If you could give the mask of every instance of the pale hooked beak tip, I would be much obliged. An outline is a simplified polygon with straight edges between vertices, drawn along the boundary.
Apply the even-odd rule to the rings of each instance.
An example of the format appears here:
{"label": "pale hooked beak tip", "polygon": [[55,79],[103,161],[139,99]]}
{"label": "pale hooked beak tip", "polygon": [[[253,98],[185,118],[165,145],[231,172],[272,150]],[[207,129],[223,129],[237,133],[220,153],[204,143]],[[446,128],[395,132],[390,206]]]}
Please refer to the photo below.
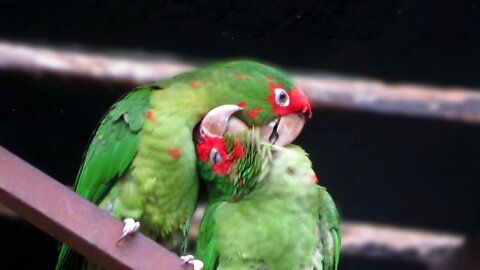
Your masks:
{"label": "pale hooked beak tip", "polygon": [[[228,134],[235,134],[250,129],[244,122],[233,116],[237,112],[244,109],[242,107],[235,105],[223,105],[212,110],[205,116],[200,125],[200,131],[196,138],[197,141],[202,139],[204,136],[209,137],[222,137]],[[281,146],[287,146],[295,140],[302,131],[306,121],[311,117],[311,111],[307,108],[300,113],[295,113],[280,117],[263,126],[260,127],[260,140],[269,143]]]}
{"label": "pale hooked beak tip", "polygon": [[215,108],[208,113],[203,119],[200,125],[201,132],[207,136],[214,137],[221,137],[226,134],[231,134],[240,132],[244,130],[248,129],[248,126],[241,121],[232,115],[244,108],[236,105],[224,105]]}
{"label": "pale hooked beak tip", "polygon": [[282,146],[286,146],[293,142],[298,136],[302,131],[307,118],[302,112],[297,114],[292,114],[276,119],[268,124],[262,127],[260,132],[261,140],[269,143]]}

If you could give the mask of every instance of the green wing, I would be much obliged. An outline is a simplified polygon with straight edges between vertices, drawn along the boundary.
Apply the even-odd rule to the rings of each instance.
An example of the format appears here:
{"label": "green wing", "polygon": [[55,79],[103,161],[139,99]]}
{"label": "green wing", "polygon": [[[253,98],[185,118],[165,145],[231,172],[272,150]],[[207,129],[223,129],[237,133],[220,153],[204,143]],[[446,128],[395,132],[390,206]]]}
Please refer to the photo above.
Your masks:
{"label": "green wing", "polygon": [[83,197],[96,204],[101,200],[114,182],[115,179],[123,174],[129,166],[136,153],[140,130],[144,122],[146,110],[150,107],[149,101],[151,93],[151,88],[140,88],[128,94],[112,106],[111,110],[106,115],[97,129],[88,149],[86,153],[84,162],[79,172],[75,186],[76,192]]}
{"label": "green wing", "polygon": [[[120,176],[126,171],[135,155],[139,138],[139,133],[142,127],[145,117],[145,112],[150,106],[149,101],[152,90],[150,87],[141,87],[127,94],[111,107],[110,111],[106,114],[95,132],[88,149],[86,153],[75,184],[75,190],[80,195],[93,203],[98,204],[115,181]],[[70,263],[71,252],[69,247],[64,244],[61,249],[59,257],[57,262],[56,269],[64,269],[68,266],[72,265],[74,258]]]}
{"label": "green wing", "polygon": [[201,224],[200,231],[198,237],[195,258],[201,260],[204,264],[204,270],[214,270],[216,266],[218,258],[218,254],[216,242],[215,231],[215,217],[214,219],[215,212],[218,207],[223,202],[217,202],[219,203],[214,203],[208,206],[203,217]]}
{"label": "green wing", "polygon": [[319,224],[321,236],[321,241],[323,248],[323,270],[337,270],[338,268],[339,260],[341,249],[340,219],[334,202],[330,195],[324,187],[318,186],[318,191],[321,203],[319,217]]}

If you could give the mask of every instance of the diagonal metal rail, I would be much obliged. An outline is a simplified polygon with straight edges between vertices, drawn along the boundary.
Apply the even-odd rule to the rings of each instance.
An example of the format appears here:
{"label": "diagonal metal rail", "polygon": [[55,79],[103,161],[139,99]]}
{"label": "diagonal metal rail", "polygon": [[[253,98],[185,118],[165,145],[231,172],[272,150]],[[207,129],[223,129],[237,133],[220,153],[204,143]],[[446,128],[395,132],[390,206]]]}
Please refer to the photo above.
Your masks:
{"label": "diagonal metal rail", "polygon": [[[297,75],[293,77],[305,91],[316,108],[333,107],[377,112],[444,119],[473,123],[480,123],[480,92],[460,87],[444,88],[404,84],[389,84],[374,80],[333,76],[313,76]],[[192,64],[151,56],[146,60],[132,59],[90,53],[72,52],[5,42],[0,42],[0,70],[16,70],[33,74],[52,74],[63,77],[75,77],[95,80],[121,83],[131,86],[147,83],[172,76],[196,68]]]}
{"label": "diagonal metal rail", "polygon": [[179,270],[192,269],[190,265],[180,266],[181,261],[177,256],[143,235],[138,234],[117,244],[116,243],[122,232],[123,223],[79,196],[69,189],[19,158],[0,146],[0,203],[15,211],[19,215],[28,221],[59,240],[66,243],[91,260],[108,269]]}

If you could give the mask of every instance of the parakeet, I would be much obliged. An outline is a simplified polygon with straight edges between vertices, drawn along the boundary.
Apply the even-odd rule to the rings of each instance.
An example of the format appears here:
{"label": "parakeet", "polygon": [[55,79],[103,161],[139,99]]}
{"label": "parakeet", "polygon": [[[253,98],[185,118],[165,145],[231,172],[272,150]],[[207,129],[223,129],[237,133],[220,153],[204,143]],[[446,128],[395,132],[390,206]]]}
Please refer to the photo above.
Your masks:
{"label": "parakeet", "polygon": [[[231,120],[213,131],[210,122],[215,122],[216,114],[209,114],[205,117],[209,121],[202,122],[196,135],[196,145],[199,168],[199,176],[206,180],[209,190],[209,200],[201,225],[197,243],[196,258],[204,262],[205,270],[249,270],[253,269],[272,270],[334,270],[338,269],[341,237],[339,229],[340,223],[335,204],[326,189],[316,184],[317,181],[307,154],[300,147],[293,145],[282,147],[262,142],[257,130],[248,130],[235,135],[229,134]],[[235,128],[236,131],[246,130],[246,126],[242,128]],[[234,107],[230,106],[230,112],[236,112]]]}
{"label": "parakeet", "polygon": [[[87,150],[75,184],[75,190],[78,194],[108,211],[117,218],[125,220],[124,236],[134,232],[140,227],[141,232],[173,251],[181,253],[184,249],[191,218],[197,203],[198,183],[195,148],[192,136],[194,128],[207,112],[223,104],[236,104],[243,109],[237,116],[250,126],[261,126],[271,135],[266,139],[273,143],[283,145],[290,143],[300,132],[306,119],[311,116],[311,107],[302,90],[291,81],[286,74],[274,68],[249,60],[219,63],[135,89],[126,95],[111,107],[100,123]],[[55,269],[74,269],[79,263],[72,258],[79,256],[63,244]]]}

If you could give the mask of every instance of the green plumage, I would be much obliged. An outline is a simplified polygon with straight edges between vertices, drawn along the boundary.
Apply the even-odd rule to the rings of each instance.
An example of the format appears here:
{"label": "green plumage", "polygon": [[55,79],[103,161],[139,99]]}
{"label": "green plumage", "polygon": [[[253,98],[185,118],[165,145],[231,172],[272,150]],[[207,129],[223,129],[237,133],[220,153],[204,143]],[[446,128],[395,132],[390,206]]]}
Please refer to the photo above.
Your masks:
{"label": "green plumage", "polygon": [[[75,187],[77,193],[111,213],[118,219],[133,218],[141,222],[140,231],[170,249],[180,253],[185,246],[190,220],[197,202],[198,186],[195,149],[192,140],[192,134],[195,126],[207,112],[216,107],[226,104],[242,104],[245,109],[238,117],[250,125],[263,125],[278,117],[273,111],[272,104],[267,101],[271,94],[270,83],[282,83],[289,92],[294,86],[291,80],[283,73],[273,68],[251,61],[234,61],[214,65],[136,89],[118,101],[104,117],[93,137],[78,175]],[[74,258],[79,256],[72,251],[64,244],[55,269],[75,269],[82,265]],[[255,114],[250,113],[256,108]]]}
{"label": "green plumage", "polygon": [[[260,143],[255,132],[240,135],[240,141],[245,151],[236,158],[234,151],[238,142],[230,137],[224,137],[229,155],[223,155],[222,162],[230,162],[234,165],[228,173],[222,174],[214,171],[212,160],[200,161],[200,176],[210,183],[210,190],[214,192],[203,219],[198,240],[196,256],[205,263],[205,270],[240,270],[244,269],[281,270],[313,269],[320,270],[337,270],[340,250],[339,218],[334,204],[330,196],[324,188],[316,185],[313,180],[313,173],[308,155],[298,146],[281,147]],[[202,149],[206,149],[205,144],[211,143],[216,150],[223,147],[217,142],[209,141],[208,138],[198,144],[203,144]],[[223,189],[228,195],[218,196]]]}

